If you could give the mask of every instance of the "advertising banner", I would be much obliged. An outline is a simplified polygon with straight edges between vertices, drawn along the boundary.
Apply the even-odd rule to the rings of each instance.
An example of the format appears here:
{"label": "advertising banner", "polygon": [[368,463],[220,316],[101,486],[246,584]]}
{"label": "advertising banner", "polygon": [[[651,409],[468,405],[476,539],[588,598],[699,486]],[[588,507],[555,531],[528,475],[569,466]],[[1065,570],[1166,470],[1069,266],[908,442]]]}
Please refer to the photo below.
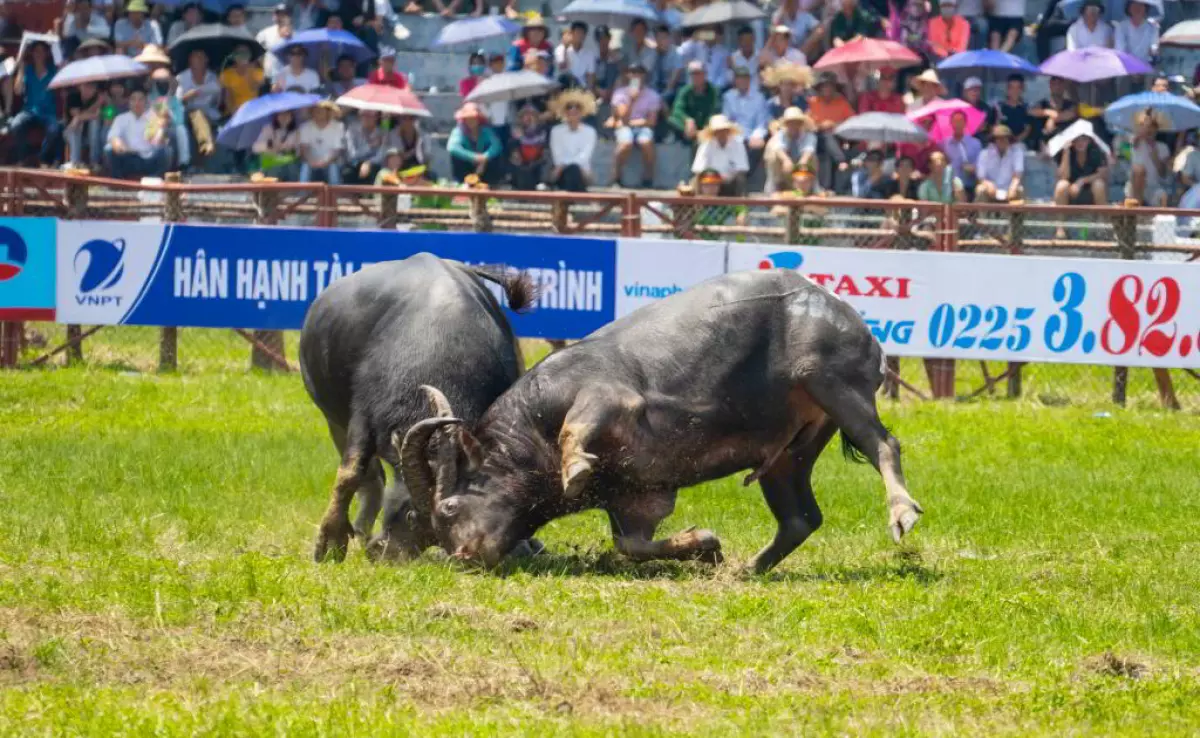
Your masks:
{"label": "advertising banner", "polygon": [[375,262],[401,259],[423,251],[472,264],[501,264],[530,273],[542,294],[534,311],[510,317],[517,333],[523,337],[580,338],[615,319],[616,243],[611,240],[490,234],[141,224],[101,221],[62,221],[58,229],[58,320],[63,323],[157,325],[293,330],[301,327],[309,304],[330,283]]}
{"label": "advertising banner", "polygon": [[730,244],[728,256],[729,271],[777,268],[795,269],[856,307],[887,352],[894,355],[1031,362],[1062,362],[1143,367],[1200,367],[1200,265],[1094,259],[1079,259]]}
{"label": "advertising banner", "polygon": [[0,320],[17,321],[52,321],[55,317],[55,218],[0,218]]}
{"label": "advertising banner", "polygon": [[617,274],[616,317],[622,317],[644,305],[688,288],[725,272],[726,247],[722,242],[698,242],[643,239],[617,239]]}

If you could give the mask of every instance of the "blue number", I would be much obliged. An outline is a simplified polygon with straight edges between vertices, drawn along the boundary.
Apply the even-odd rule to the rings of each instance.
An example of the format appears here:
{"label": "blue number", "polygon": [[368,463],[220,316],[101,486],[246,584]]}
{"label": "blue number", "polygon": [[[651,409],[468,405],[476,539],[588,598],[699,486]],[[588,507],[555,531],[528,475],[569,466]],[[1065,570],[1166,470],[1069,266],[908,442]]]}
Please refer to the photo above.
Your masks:
{"label": "blue number", "polygon": [[965,320],[966,324],[956,338],[953,345],[957,348],[969,349],[973,347],[977,338],[972,335],[967,335],[969,331],[973,331],[980,323],[982,319],[982,311],[980,307],[976,305],[970,304],[960,308],[958,316],[959,320]]}
{"label": "blue number", "polygon": [[1031,333],[1029,327],[1023,323],[1034,315],[1034,308],[1016,308],[1014,314],[1013,327],[1017,330],[1016,334],[1010,334],[1006,340],[1005,345],[1009,350],[1014,352],[1021,351],[1028,347],[1031,339]]}
{"label": "blue number", "polygon": [[936,308],[929,327],[929,342],[936,348],[942,348],[949,342],[954,330],[954,309],[947,303],[943,303]]}
{"label": "blue number", "polygon": [[992,322],[992,326],[985,338],[980,341],[980,348],[991,351],[999,349],[1002,344],[1002,338],[998,336],[992,337],[997,333],[1006,325],[1007,321],[1008,313],[1006,309],[1000,306],[993,306],[988,308],[984,316],[984,320]]}
{"label": "blue number", "polygon": [[1072,272],[1062,274],[1055,283],[1053,291],[1053,298],[1059,305],[1059,313],[1048,317],[1044,330],[1044,342],[1051,351],[1058,353],[1070,350],[1079,340],[1083,325],[1082,317],[1078,310],[1086,294],[1086,281],[1080,274]]}

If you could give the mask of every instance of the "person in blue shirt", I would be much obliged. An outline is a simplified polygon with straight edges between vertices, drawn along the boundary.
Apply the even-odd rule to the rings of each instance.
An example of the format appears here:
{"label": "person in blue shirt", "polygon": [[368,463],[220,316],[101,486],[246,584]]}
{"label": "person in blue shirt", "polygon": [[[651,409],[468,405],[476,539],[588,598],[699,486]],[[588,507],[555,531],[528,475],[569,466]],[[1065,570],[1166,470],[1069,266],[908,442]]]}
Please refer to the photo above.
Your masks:
{"label": "person in blue shirt", "polygon": [[15,138],[14,154],[9,163],[22,164],[27,154],[27,139],[29,128],[40,125],[45,131],[39,158],[43,164],[51,165],[55,163],[63,126],[59,120],[54,92],[48,86],[58,70],[52,60],[50,48],[46,43],[39,41],[31,44],[27,49],[27,58],[18,60],[19,69],[13,91],[24,98],[22,108],[12,119],[0,135],[11,135]]}
{"label": "person in blue shirt", "polygon": [[458,123],[448,138],[447,149],[451,158],[452,177],[455,181],[464,182],[472,175],[491,186],[498,185],[504,177],[503,144],[489,125],[487,118],[479,107],[473,103],[465,103],[454,116]]}
{"label": "person in blue shirt", "polygon": [[769,124],[767,100],[760,91],[752,86],[753,78],[750,70],[742,65],[734,69],[734,86],[723,94],[722,111],[724,115],[734,121],[745,134],[745,140],[749,161],[748,176],[752,176],[763,158],[765,145],[769,136]]}

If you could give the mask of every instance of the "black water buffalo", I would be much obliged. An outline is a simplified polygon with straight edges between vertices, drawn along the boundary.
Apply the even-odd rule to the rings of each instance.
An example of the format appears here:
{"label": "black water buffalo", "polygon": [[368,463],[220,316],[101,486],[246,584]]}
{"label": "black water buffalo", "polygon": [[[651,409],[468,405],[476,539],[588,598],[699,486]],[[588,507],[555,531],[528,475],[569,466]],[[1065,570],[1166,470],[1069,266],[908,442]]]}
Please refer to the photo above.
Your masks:
{"label": "black water buffalo", "polygon": [[752,561],[757,572],[770,570],[812,534],[823,522],[810,482],[815,460],[839,428],[847,451],[861,450],[883,476],[892,534],[897,541],[914,526],[923,510],[909,494],[901,471],[899,444],[880,422],[873,398],[886,372],[883,350],[853,307],[793,271],[775,270],[722,276],[641,309],[544,360],[504,393],[474,426],[461,423],[445,393],[426,387],[435,415],[413,426],[402,441],[401,468],[414,500],[435,510],[433,525],[440,543],[455,555],[494,566],[512,546],[550,520],[587,508],[607,510],[617,550],[633,558],[720,558],[720,542],[710,531],[687,531],[665,540],[652,540],[658,524],[673,511],[678,489],[752,468],[744,483],[758,481],[779,525],[775,538]]}
{"label": "black water buffalo", "polygon": [[[524,367],[519,347],[502,308],[481,279],[501,284],[510,307],[519,311],[532,303],[535,294],[529,278],[443,260],[430,254],[419,254],[404,260],[376,264],[335,282],[314,301],[307,314],[300,340],[300,366],[306,389],[325,417],[341,459],[329,506],[321,525],[313,557],[343,559],[352,532],[367,540],[382,505],[384,474],[380,459],[396,467],[399,460],[391,437],[427,416],[427,403],[418,387],[432,382],[443,388],[467,421],[479,418],[487,407],[519,377]],[[381,535],[370,547],[377,556],[415,555],[436,542],[430,524],[432,510],[427,496],[411,500],[397,473],[397,483],[388,492]],[[352,530],[348,510],[357,491],[361,508]]]}

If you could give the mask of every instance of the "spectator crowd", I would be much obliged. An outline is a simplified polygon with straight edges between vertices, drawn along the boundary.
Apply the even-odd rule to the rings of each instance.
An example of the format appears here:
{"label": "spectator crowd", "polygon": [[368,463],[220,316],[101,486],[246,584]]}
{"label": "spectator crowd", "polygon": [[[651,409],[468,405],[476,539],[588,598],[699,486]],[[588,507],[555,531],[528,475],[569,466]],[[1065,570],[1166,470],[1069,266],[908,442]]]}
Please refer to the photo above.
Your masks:
{"label": "spectator crowd", "polygon": [[[198,1],[170,8],[140,0],[71,0],[57,25],[58,47],[37,37],[4,62],[9,73],[0,81],[4,120],[0,141],[9,163],[86,168],[117,177],[159,176],[167,171],[261,174],[285,180],[369,183],[450,180],[499,187],[577,191],[624,183],[631,160],[640,159],[641,187],[654,187],[657,145],[676,142],[690,149],[694,191],[742,197],[759,181],[766,194],[841,195],[872,199],[908,198],[941,202],[1023,200],[1026,157],[1038,155],[1054,162],[1056,203],[1105,203],[1114,198],[1112,171],[1128,168],[1124,197],[1149,205],[1200,204],[1200,157],[1193,132],[1167,132],[1164,116],[1150,109],[1136,116],[1133,132],[1110,132],[1092,95],[1067,79],[1051,78],[1045,99],[1027,100],[1025,76],[948,78],[935,65],[957,52],[987,49],[1045,59],[1056,48],[1111,47],[1156,66],[1160,32],[1179,15],[1178,2],[1130,0],[1113,14],[1114,2],[1084,0],[1068,23],[1060,10],[1026,26],[1026,0],[771,0],[765,22],[681,29],[680,15],[704,3],[654,1],[659,20],[634,19],[618,31],[577,21],[565,23],[556,38],[542,17],[528,16],[506,53],[470,52],[457,92],[464,98],[445,145],[449,170],[432,171],[432,138],[412,115],[391,115],[337,105],[335,99],[366,83],[408,90],[409,78],[385,43],[399,19],[389,0],[301,0],[273,8],[273,23],[257,34],[257,44],[234,44],[218,56],[196,47],[184,60],[168,52],[175,41],[203,23],[216,22],[248,38],[246,9],[234,4],[216,19]],[[862,113],[909,113],[924,106],[958,98],[966,105],[946,119],[947,132],[922,144],[895,144],[840,136],[837,126]],[[267,93],[316,93],[321,103],[272,115],[247,152],[225,148],[216,133],[239,109]],[[914,52],[921,63],[815,73],[811,65],[825,54],[869,37],[891,40]],[[145,77],[49,89],[63,63],[107,54],[130,56],[150,69]],[[528,69],[547,78],[546,92],[513,101],[465,102],[465,98],[489,77]],[[370,50],[369,62],[352,55],[312,60],[305,46],[282,47],[298,32],[319,28],[350,32]],[[410,1],[401,11],[482,14],[485,3],[433,0],[430,7]],[[1150,75],[1145,84],[1156,91],[1193,95],[1185,80]],[[611,175],[602,182],[595,163],[599,150],[612,151]],[[506,0],[502,12],[517,19],[514,1]],[[1126,79],[1117,86],[1127,93],[1141,80]],[[1053,138],[1066,130],[1072,136],[1064,145]]]}

